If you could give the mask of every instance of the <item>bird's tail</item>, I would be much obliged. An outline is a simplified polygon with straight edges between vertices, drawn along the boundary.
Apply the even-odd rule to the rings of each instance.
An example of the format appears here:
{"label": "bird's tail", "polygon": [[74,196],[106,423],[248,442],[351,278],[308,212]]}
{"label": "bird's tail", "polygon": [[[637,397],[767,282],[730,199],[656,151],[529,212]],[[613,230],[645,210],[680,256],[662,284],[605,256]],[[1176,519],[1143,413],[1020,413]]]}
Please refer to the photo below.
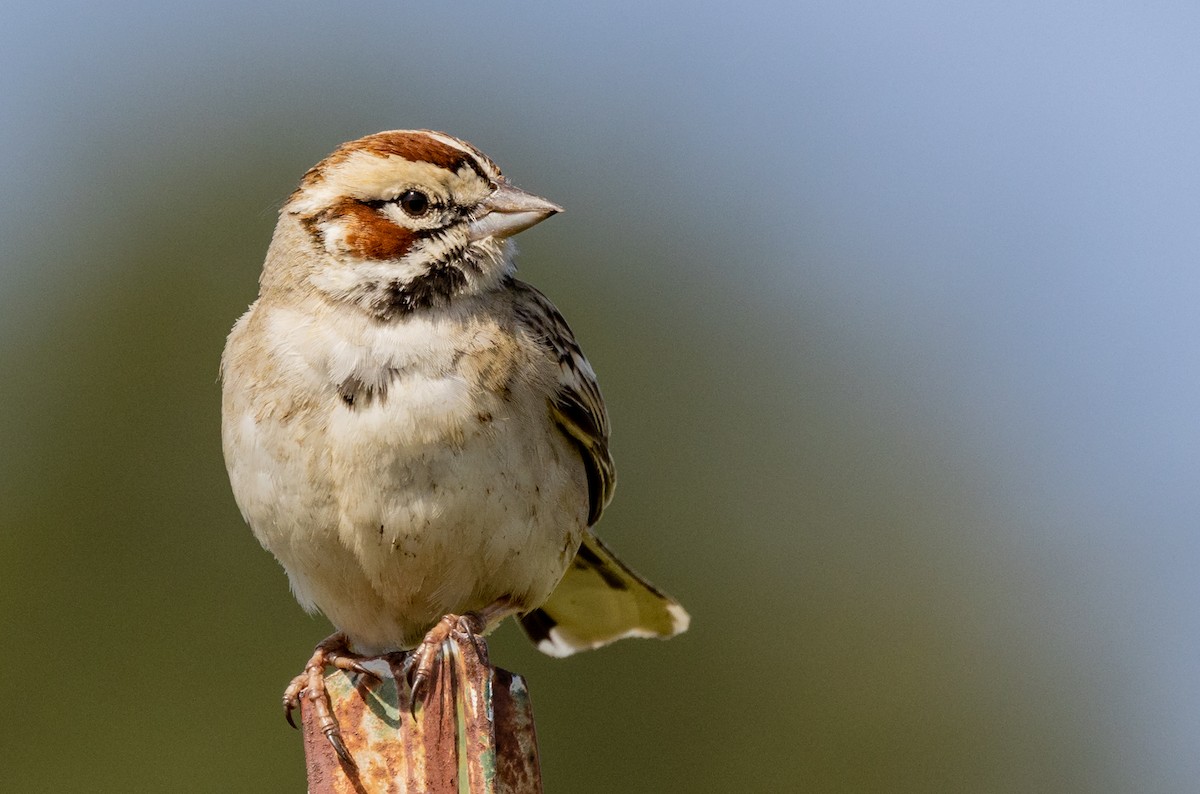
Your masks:
{"label": "bird's tail", "polygon": [[690,620],[688,613],[673,599],[655,588],[619,561],[588,529],[576,557],[547,601],[540,607],[521,616],[519,622],[540,651],[552,656],[565,657],[578,651],[596,648],[626,637],[671,637],[686,630]]}

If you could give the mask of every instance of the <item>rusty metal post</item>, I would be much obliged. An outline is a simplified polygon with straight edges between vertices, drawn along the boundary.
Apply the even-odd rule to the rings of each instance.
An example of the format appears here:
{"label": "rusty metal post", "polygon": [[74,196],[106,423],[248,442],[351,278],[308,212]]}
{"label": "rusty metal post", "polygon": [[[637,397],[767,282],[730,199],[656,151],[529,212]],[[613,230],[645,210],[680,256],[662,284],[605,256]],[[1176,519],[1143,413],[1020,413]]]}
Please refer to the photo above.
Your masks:
{"label": "rusty metal post", "polygon": [[342,763],[315,723],[314,716],[301,697],[305,754],[310,794],[374,794],[378,792],[416,794],[538,794],[542,791],[532,707],[523,678],[490,665],[484,640],[459,635],[444,642],[423,702],[413,716],[403,673],[404,654],[394,654],[363,662],[377,677],[335,671],[326,676],[326,687],[347,748],[355,760],[354,767]]}

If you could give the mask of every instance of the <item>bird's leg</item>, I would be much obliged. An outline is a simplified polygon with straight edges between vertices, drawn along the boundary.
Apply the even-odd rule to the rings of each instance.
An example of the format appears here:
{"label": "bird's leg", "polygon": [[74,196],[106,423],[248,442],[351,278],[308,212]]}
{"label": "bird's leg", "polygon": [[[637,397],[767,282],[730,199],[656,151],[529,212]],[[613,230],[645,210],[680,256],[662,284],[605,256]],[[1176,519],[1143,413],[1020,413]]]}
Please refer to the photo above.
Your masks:
{"label": "bird's leg", "polygon": [[317,645],[303,672],[294,678],[285,690],[283,698],[286,719],[293,727],[297,727],[292,717],[293,710],[299,707],[302,695],[314,712],[318,726],[343,761],[353,766],[354,762],[344,743],[336,718],[333,714],[325,686],[324,671],[326,666],[332,666],[338,669],[368,675],[375,675],[360,663],[363,657],[354,654],[349,650],[347,636],[340,632],[331,635]]}
{"label": "bird's leg", "polygon": [[442,644],[456,633],[468,639],[484,634],[502,620],[520,610],[507,595],[480,610],[468,612],[461,615],[447,614],[427,633],[419,646],[411,652],[407,664],[411,695],[411,710],[415,714],[416,707],[431,676]]}

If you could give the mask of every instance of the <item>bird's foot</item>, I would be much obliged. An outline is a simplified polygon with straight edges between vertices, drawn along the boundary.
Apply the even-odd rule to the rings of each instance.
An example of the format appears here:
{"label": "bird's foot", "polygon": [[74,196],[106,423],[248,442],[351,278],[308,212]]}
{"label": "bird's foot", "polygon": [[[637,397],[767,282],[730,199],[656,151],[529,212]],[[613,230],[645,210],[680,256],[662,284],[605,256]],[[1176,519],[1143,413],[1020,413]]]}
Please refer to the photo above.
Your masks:
{"label": "bird's foot", "polygon": [[432,676],[442,644],[449,639],[454,638],[471,641],[487,627],[486,617],[479,612],[468,612],[461,615],[447,614],[425,635],[420,645],[410,653],[406,666],[411,695],[410,704],[411,712],[415,715],[417,707]]}
{"label": "bird's foot", "polygon": [[[417,706],[432,676],[438,657],[439,651],[445,641],[451,638],[473,642],[507,617],[520,611],[520,607],[511,596],[505,595],[478,611],[467,612],[461,615],[449,614],[444,616],[426,635],[419,646],[410,653],[406,665],[407,675],[411,691],[410,711],[415,716]],[[485,644],[478,642],[477,647],[486,665],[487,658]]]}
{"label": "bird's foot", "polygon": [[283,697],[286,721],[295,728],[292,713],[299,705],[302,697],[314,711],[318,727],[330,743],[341,760],[353,767],[355,763],[342,738],[340,728],[331,708],[325,685],[324,673],[325,667],[332,666],[340,670],[369,675],[375,674],[361,664],[363,658],[349,651],[347,636],[339,632],[328,637],[317,645],[303,672],[294,678],[285,690]]}

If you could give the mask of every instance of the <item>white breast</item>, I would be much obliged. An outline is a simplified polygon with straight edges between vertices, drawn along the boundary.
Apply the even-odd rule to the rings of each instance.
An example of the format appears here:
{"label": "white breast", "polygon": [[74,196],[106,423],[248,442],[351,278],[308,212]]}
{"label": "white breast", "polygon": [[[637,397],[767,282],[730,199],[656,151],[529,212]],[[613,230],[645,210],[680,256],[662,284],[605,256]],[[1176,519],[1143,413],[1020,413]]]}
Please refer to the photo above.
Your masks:
{"label": "white breast", "polygon": [[[534,607],[547,597],[573,555],[586,522],[587,486],[578,453],[548,420],[545,385],[535,373],[526,373],[502,388],[493,388],[500,367],[530,368],[520,355],[504,364],[513,344],[496,325],[475,316],[420,316],[398,324],[332,324],[309,312],[276,309],[265,324],[273,361],[287,372],[285,382],[308,393],[312,407],[292,413],[264,411],[264,402],[282,397],[261,392],[234,417],[226,416],[226,453],[237,499],[260,540],[281,560],[302,603],[317,606],[363,650],[411,647],[442,614],[480,608],[501,596],[514,596]],[[374,391],[374,399],[347,404],[336,389],[350,380]]]}

